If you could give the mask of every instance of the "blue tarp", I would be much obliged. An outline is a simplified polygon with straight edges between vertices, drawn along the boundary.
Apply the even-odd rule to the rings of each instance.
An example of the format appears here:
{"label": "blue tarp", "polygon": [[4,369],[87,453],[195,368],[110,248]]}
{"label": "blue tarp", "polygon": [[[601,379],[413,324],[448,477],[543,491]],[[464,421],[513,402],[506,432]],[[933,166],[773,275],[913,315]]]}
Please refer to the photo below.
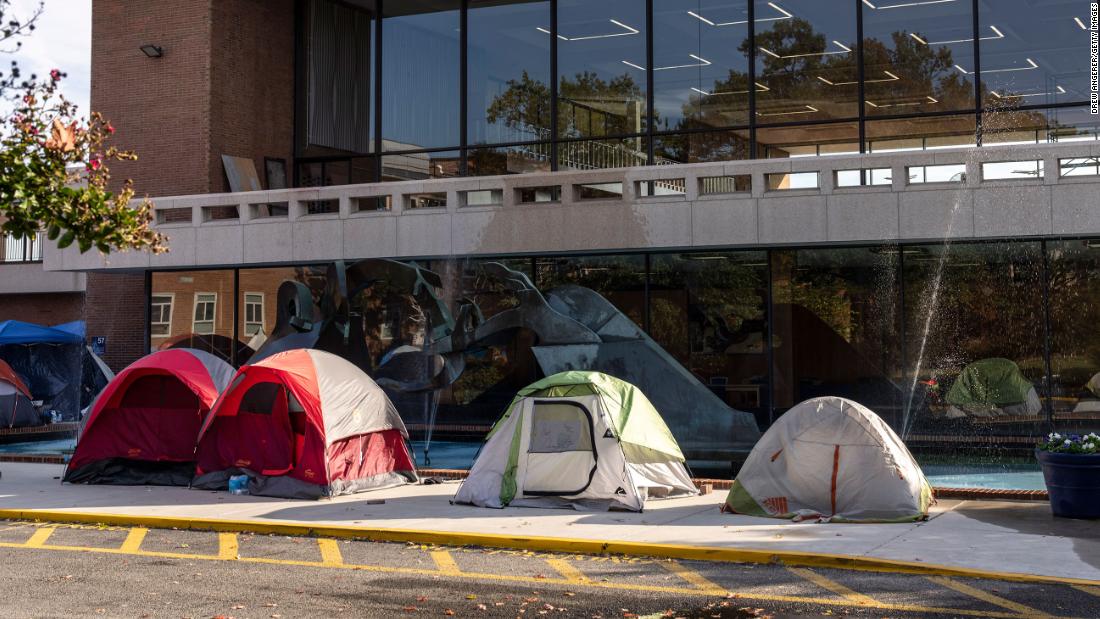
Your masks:
{"label": "blue tarp", "polygon": [[[0,322],[0,346],[18,344],[82,344],[84,340],[83,335],[83,322],[67,323],[54,328],[13,320]],[[80,333],[76,333],[78,323]]]}

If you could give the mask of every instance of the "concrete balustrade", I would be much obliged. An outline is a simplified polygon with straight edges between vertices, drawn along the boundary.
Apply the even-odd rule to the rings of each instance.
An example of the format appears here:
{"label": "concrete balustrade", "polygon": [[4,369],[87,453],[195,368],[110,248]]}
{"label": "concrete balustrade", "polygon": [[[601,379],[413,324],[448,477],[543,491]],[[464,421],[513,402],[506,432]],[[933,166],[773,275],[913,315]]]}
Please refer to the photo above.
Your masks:
{"label": "concrete balustrade", "polygon": [[[980,239],[1100,234],[1100,176],[1060,177],[1059,159],[1100,157],[1100,141],[1061,144],[1001,146],[856,155],[672,165],[484,177],[425,180],[239,193],[155,198],[157,228],[169,236],[171,251],[163,255],[129,252],[106,256],[46,246],[45,267],[56,271],[185,268],[312,262],[379,257],[405,258],[667,248],[672,249],[938,240],[946,237]],[[1043,176],[1035,179],[982,180],[982,162],[1043,160]],[[909,167],[963,164],[967,173],[961,182],[909,183]],[[890,168],[891,184],[835,187],[837,171]],[[768,174],[817,173],[817,188],[768,188]],[[749,191],[710,192],[703,187],[734,187],[734,181],[705,178],[750,176]],[[593,191],[601,185],[621,185],[621,197]],[[534,195],[557,200],[523,202],[524,193]]]}

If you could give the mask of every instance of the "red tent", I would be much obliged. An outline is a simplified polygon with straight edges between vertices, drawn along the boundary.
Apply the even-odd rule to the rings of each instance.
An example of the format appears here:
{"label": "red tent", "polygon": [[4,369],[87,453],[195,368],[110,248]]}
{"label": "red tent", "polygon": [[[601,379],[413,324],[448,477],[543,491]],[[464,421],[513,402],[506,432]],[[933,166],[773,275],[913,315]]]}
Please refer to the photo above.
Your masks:
{"label": "red tent", "polygon": [[407,445],[407,431],[394,406],[381,388],[355,365],[335,355],[318,350],[295,349],[270,356],[255,364],[243,366],[204,424],[198,441],[196,476],[191,486],[206,489],[226,489],[230,475],[248,475],[250,494],[296,498],[317,498],[393,486],[416,481],[415,465]]}
{"label": "red tent", "polygon": [[133,363],[117,375],[97,397],[85,419],[75,451],[63,480],[74,483],[188,485],[194,469],[194,450],[201,423],[233,375],[233,368],[219,358],[202,351],[187,349],[174,349],[153,353]]}
{"label": "red tent", "polygon": [[31,402],[32,396],[30,391],[22,380],[5,361],[0,360],[0,427],[19,427],[41,425],[43,422]]}

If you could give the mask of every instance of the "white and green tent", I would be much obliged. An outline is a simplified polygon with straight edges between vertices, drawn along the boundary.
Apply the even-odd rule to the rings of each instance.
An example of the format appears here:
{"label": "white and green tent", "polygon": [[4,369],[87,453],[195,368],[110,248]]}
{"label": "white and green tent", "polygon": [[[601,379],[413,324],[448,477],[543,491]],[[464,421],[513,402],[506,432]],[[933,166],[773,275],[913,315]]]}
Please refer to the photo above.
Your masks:
{"label": "white and green tent", "polygon": [[840,397],[820,397],[805,401],[791,408],[777,420],[755,445],[733,483],[725,505],[725,510],[741,514],[801,520],[864,521],[911,521],[926,518],[932,499],[932,491],[921,469],[901,440],[885,422],[871,410],[855,402]]}
{"label": "white and green tent", "polygon": [[586,371],[566,371],[547,377],[521,390],[498,422],[494,426],[453,502],[487,507],[522,506],[642,510],[647,498],[696,495],[697,491],[684,464],[684,456],[663,419],[643,393],[633,385],[602,373]]}

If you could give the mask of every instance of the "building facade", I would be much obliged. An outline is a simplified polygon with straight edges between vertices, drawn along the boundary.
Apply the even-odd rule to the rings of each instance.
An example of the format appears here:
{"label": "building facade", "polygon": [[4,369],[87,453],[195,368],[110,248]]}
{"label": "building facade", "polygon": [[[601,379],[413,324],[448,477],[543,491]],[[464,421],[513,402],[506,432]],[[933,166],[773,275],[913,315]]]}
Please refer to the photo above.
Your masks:
{"label": "building facade", "polygon": [[[792,0],[432,1],[236,0],[132,3],[94,0],[92,106],[111,118],[141,159],[118,170],[155,198],[158,225],[172,238],[170,254],[99,257],[47,251],[47,269],[88,273],[88,334],[108,336],[107,360],[118,367],[151,349],[186,345],[207,348],[238,364],[287,335],[312,333],[316,345],[343,353],[376,377],[391,377],[407,423],[476,434],[495,419],[516,389],[553,370],[581,366],[602,369],[670,395],[665,415],[697,460],[721,460],[745,448],[781,413],[806,397],[843,394],[873,407],[914,445],[1025,445],[1052,426],[1072,428],[1094,419],[1092,377],[1100,371],[1100,334],[1093,296],[1100,280],[1100,119],[1090,108],[1088,4],[1061,0]],[[965,367],[978,361],[1007,358],[1034,387],[1040,408],[961,410],[950,393]],[[241,177],[263,191],[227,193]]]}

